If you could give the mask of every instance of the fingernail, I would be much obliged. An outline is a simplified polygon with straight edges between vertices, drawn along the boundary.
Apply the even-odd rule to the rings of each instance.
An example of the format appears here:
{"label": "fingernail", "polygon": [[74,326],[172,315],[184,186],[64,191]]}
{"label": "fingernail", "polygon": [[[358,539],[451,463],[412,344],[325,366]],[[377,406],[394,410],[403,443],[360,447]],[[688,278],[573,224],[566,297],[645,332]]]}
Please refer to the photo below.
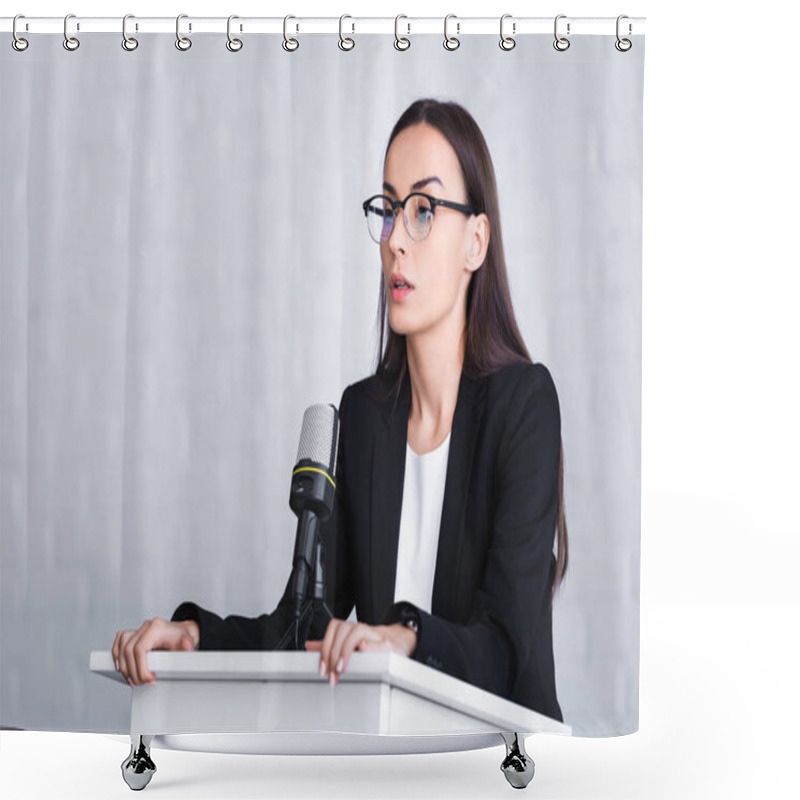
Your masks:
{"label": "fingernail", "polygon": [[131,678],[129,676],[127,679],[128,684],[132,687],[134,686],[134,685]]}
{"label": "fingernail", "polygon": [[114,662],[115,664],[115,668],[118,672],[119,670],[119,663],[117,659],[116,658]]}
{"label": "fingernail", "polygon": [[320,660],[319,673],[322,678],[323,677],[325,676],[326,668],[324,660]]}
{"label": "fingernail", "polygon": [[334,686],[335,672],[331,672],[329,676],[329,684],[332,688]]}

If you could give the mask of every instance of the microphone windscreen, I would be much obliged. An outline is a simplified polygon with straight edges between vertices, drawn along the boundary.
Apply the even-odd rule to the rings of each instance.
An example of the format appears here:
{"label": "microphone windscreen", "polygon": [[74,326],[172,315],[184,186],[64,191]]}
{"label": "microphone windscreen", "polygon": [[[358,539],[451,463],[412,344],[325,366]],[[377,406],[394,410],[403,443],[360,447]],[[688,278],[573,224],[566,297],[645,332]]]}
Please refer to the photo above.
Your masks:
{"label": "microphone windscreen", "polygon": [[304,460],[309,460],[326,466],[331,476],[336,474],[336,461],[338,450],[338,414],[336,408],[330,404],[317,404],[307,408],[304,414],[297,458],[298,463]]}

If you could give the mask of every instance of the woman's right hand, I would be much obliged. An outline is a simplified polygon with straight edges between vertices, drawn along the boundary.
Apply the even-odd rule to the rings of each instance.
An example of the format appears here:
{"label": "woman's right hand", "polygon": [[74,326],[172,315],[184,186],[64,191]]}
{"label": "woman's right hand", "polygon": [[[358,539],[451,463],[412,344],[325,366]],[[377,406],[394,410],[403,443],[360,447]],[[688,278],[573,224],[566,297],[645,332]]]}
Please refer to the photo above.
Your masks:
{"label": "woman's right hand", "polygon": [[155,683],[156,677],[147,667],[147,653],[153,650],[189,651],[199,649],[199,629],[197,623],[192,620],[173,622],[156,617],[151,620],[145,620],[137,630],[122,630],[117,632],[112,649],[116,669],[125,677],[131,686],[147,683]]}

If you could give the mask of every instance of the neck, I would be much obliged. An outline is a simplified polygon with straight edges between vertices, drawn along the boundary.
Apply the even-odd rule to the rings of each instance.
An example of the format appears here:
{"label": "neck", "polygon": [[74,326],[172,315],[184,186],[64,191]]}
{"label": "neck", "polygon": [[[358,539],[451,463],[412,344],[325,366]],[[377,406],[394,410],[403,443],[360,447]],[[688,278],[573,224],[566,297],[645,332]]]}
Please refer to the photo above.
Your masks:
{"label": "neck", "polygon": [[459,337],[431,337],[424,339],[424,333],[407,337],[406,350],[411,389],[411,408],[409,414],[409,422],[424,430],[432,432],[450,428],[457,400],[464,358],[464,329]]}

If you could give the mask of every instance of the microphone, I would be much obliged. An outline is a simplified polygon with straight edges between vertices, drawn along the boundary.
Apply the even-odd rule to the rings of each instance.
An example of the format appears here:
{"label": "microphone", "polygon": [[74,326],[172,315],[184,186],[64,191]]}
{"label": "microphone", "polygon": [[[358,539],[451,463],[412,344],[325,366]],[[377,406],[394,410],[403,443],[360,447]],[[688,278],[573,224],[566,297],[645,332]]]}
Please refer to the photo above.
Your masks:
{"label": "microphone", "polygon": [[334,503],[339,424],[337,408],[330,404],[317,404],[307,408],[304,414],[296,464],[292,473],[290,496],[290,507],[298,517],[291,583],[295,606],[295,617],[298,621],[303,612],[303,605],[308,597],[318,538],[318,524],[328,519],[331,515]]}

